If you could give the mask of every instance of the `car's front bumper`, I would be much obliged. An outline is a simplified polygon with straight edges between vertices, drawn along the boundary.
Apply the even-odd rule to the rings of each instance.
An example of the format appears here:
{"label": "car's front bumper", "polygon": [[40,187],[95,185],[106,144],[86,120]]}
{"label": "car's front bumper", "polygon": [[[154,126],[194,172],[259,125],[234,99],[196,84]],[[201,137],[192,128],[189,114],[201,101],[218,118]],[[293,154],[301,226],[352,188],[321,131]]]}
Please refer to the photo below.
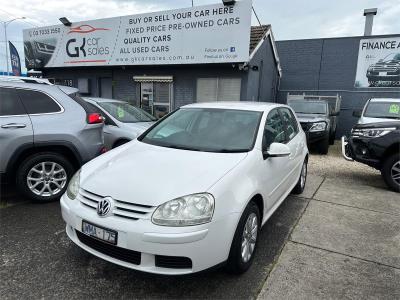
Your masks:
{"label": "car's front bumper", "polygon": [[356,161],[370,166],[379,170],[381,166],[380,160],[378,159],[368,143],[369,142],[362,139],[357,139],[355,142],[353,138],[348,139],[345,135],[341,139],[342,154],[345,159],[349,161]]}
{"label": "car's front bumper", "polygon": [[310,145],[315,144],[321,141],[325,140],[329,138],[329,133],[330,132],[326,131],[308,132],[310,131],[306,132],[307,142]]}
{"label": "car's front bumper", "polygon": [[[110,262],[126,267],[146,272],[170,275],[190,274],[210,268],[227,260],[232,240],[240,215],[236,213],[231,214],[220,220],[196,226],[180,227],[155,226],[150,219],[129,220],[113,216],[100,218],[94,210],[84,207],[78,199],[71,201],[65,194],[61,199],[62,216],[66,223],[66,231],[70,239],[83,249],[92,254]],[[119,232],[116,247],[140,252],[141,259],[139,264],[132,264],[123,259],[116,258],[94,249],[80,239],[77,233],[82,231],[82,220]],[[174,266],[169,268],[156,266],[156,259],[160,256],[189,258],[192,263],[191,268],[178,268]]]}

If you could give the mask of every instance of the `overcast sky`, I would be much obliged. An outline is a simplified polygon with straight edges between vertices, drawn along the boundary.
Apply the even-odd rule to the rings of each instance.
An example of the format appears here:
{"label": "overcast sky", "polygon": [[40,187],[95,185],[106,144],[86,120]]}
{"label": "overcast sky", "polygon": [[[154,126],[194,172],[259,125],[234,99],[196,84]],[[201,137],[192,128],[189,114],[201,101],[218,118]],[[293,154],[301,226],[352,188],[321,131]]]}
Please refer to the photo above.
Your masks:
{"label": "overcast sky", "polygon": [[[271,24],[276,40],[362,35],[364,26],[363,8],[378,7],[378,14],[375,18],[373,34],[389,34],[400,33],[400,7],[399,0],[336,0],[332,1],[310,0],[253,0],[253,5],[260,19],[263,24]],[[57,0],[0,0],[0,21],[6,21],[13,18],[23,16],[27,19],[23,21],[15,21],[7,27],[8,39],[12,41],[18,49],[22,58],[23,54],[22,39],[22,30],[35,26],[53,25],[59,23],[58,18],[66,15],[72,22],[86,20],[179,8],[191,6],[191,0]],[[5,68],[5,53],[4,32],[3,25],[0,30],[0,72]],[[218,3],[219,0],[193,0],[195,5]],[[257,23],[253,14],[253,24]]]}

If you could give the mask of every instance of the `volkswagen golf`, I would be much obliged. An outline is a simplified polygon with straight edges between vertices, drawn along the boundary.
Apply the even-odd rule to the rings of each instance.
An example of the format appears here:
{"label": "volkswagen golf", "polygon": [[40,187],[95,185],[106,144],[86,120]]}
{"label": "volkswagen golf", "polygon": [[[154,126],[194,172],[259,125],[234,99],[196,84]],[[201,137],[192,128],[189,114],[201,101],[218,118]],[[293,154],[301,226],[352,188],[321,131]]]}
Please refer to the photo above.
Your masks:
{"label": "volkswagen golf", "polygon": [[258,244],[260,229],[290,193],[302,193],[306,182],[308,154],[306,137],[291,108],[285,105],[269,103],[233,102],[192,104],[182,107],[156,123],[135,140],[111,151],[87,163],[74,176],[61,200],[62,215],[66,223],[66,231],[70,239],[80,247],[98,257],[121,266],[152,273],[175,275],[194,273],[224,263],[232,273],[243,273],[250,267]]}

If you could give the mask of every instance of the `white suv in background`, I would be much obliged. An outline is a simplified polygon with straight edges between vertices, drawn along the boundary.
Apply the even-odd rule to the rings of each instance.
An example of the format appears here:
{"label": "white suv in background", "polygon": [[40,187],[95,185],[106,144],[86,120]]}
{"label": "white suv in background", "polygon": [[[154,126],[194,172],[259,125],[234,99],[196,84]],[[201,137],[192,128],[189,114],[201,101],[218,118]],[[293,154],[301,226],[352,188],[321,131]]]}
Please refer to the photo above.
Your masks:
{"label": "white suv in background", "polygon": [[111,151],[86,164],[74,176],[61,201],[62,212],[69,238],[83,249],[99,257],[119,265],[147,272],[172,275],[194,273],[225,262],[232,272],[239,273],[246,271],[251,265],[258,242],[260,229],[285,199],[291,191],[301,193],[305,186],[307,171],[308,152],[305,135],[292,110],[288,106],[269,103],[233,102],[195,104],[184,106],[160,121],[134,141]]}
{"label": "white suv in background", "polygon": [[359,117],[358,124],[367,124],[379,122],[385,122],[400,121],[400,98],[372,98],[367,101],[363,109],[358,111],[353,111],[353,116]]}

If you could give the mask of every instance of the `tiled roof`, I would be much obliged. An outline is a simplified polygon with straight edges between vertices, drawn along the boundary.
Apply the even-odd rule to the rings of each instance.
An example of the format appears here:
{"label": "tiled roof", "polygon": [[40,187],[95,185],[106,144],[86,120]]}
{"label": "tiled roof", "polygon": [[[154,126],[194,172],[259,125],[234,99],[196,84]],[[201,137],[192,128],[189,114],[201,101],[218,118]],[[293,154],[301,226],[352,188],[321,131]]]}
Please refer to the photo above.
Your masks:
{"label": "tiled roof", "polygon": [[250,42],[249,53],[251,54],[261,40],[263,38],[265,34],[271,26],[269,25],[262,25],[260,26],[251,26],[251,31]]}

